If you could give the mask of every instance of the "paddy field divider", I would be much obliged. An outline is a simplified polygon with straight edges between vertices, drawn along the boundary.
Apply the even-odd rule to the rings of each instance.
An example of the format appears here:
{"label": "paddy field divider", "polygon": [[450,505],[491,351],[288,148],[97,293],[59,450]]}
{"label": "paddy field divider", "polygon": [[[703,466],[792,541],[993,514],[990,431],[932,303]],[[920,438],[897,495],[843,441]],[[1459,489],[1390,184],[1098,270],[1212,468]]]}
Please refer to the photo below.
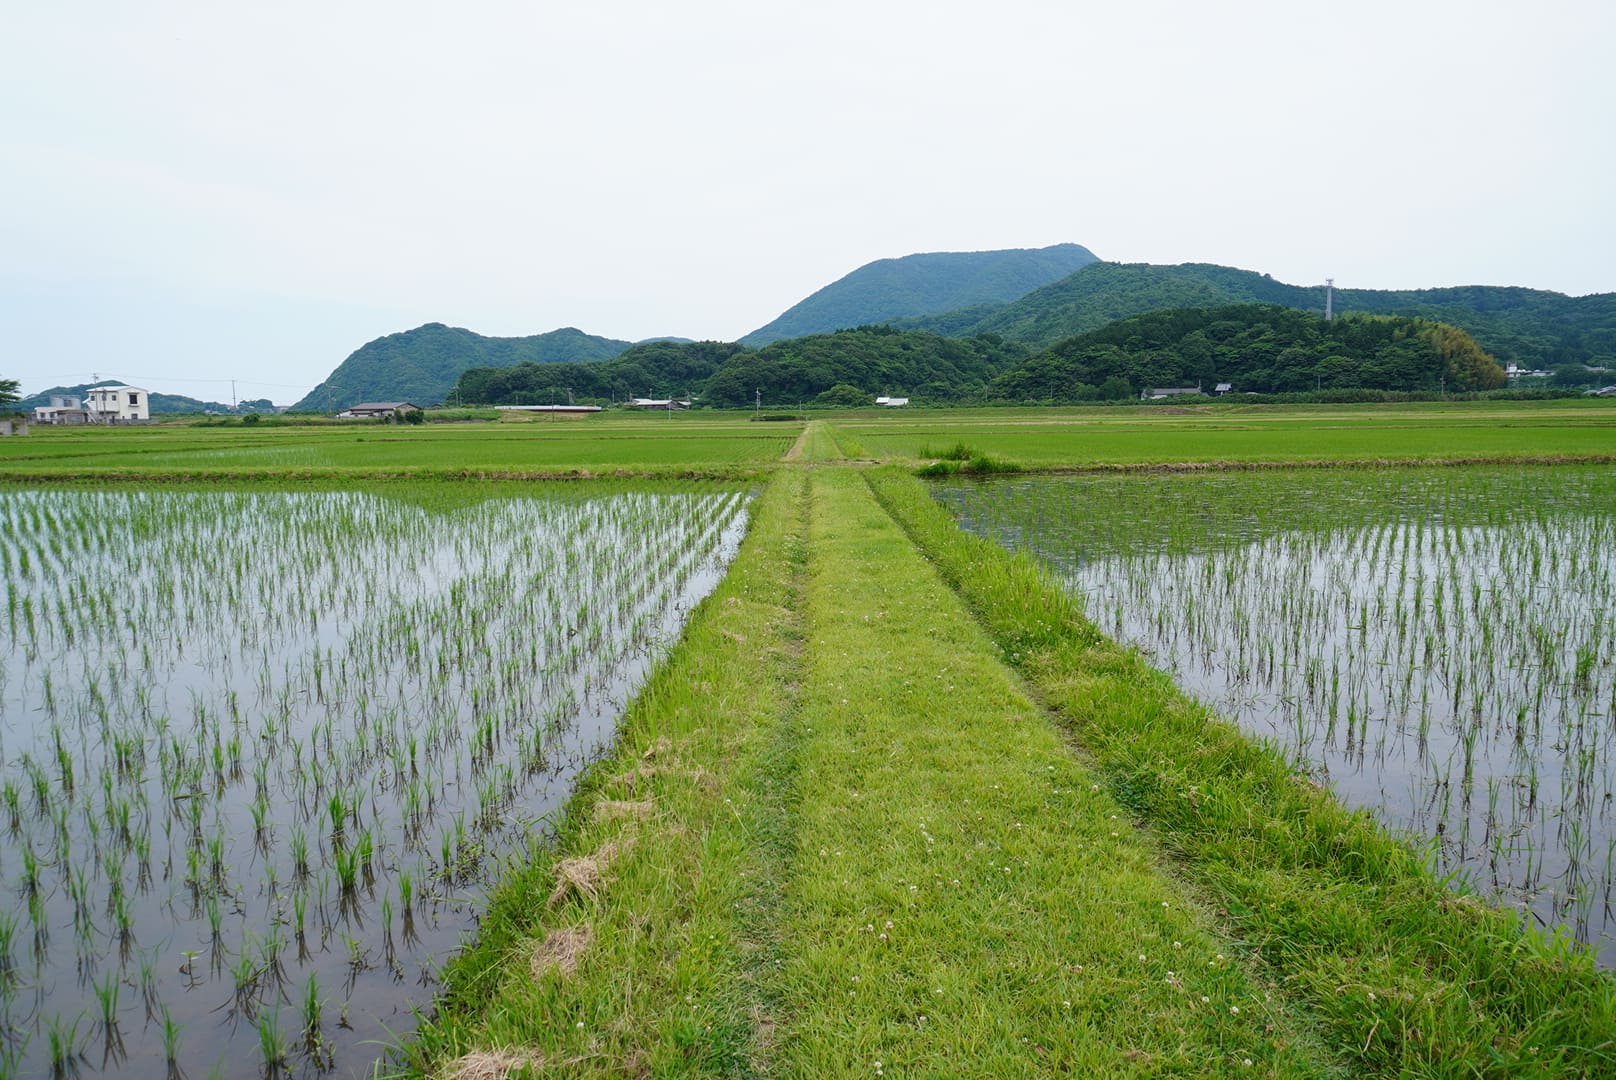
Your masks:
{"label": "paddy field divider", "polygon": [[917,480],[897,468],[851,469],[835,461],[860,449],[827,425],[811,424],[795,455],[810,468],[779,468],[757,501],[737,560],[624,717],[615,750],[586,774],[551,842],[507,876],[472,947],[450,966],[438,1011],[399,1055],[406,1071],[453,1079],[514,1076],[938,1076],[1147,1075],[1598,1076],[1616,1074],[1616,983],[1573,944],[1522,930],[1519,920],[1436,881],[1412,848],[1295,773],[1276,750],[1252,740],[1179,693],[1168,678],[1100,633],[1044,567],[960,530]]}
{"label": "paddy field divider", "polygon": [[1434,877],[1411,846],[1382,829],[1365,811],[1352,811],[1289,766],[1280,751],[1245,735],[1176,689],[1170,678],[1099,632],[1052,574],[1031,558],[962,531],[918,480],[888,467],[866,475],[881,502],[940,573],[962,596],[998,647],[1096,762],[1108,790],[1170,849],[1184,873],[1216,895],[1227,922],[1320,1021],[1359,1072],[1391,1076],[1616,1076],[1616,979],[1596,969],[1591,954],[1569,940],[1522,927],[1522,914],[1498,909]]}

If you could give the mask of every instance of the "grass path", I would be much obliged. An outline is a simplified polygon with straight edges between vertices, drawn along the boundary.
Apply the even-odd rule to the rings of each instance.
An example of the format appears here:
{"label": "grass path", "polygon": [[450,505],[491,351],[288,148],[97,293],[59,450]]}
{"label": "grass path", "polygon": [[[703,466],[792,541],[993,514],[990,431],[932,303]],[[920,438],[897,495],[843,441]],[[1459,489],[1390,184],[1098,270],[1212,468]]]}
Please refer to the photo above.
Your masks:
{"label": "grass path", "polygon": [[593,769],[571,804],[559,838],[502,887],[476,946],[450,968],[442,1007],[405,1052],[411,1072],[458,1080],[532,1076],[1603,1076],[1616,1057],[1616,984],[1579,953],[1521,935],[1508,916],[1453,897],[1396,840],[1294,777],[1280,758],[1184,699],[1165,677],[1099,634],[1035,564],[961,532],[907,474],[848,466],[864,449],[829,424],[812,422],[754,507],[752,526],[732,569],[630,711],[614,755]]}
{"label": "grass path", "polygon": [[1036,1075],[1044,1073],[1314,1075],[1329,1062],[1304,1020],[1263,985],[1107,793],[996,656],[994,646],[851,470],[819,469],[783,473],[757,508],[753,529],[727,583],[701,608],[677,654],[636,703],[615,756],[595,769],[573,803],[560,843],[505,885],[475,948],[452,967],[442,1011],[412,1047],[416,1069],[436,1075]]}
{"label": "grass path", "polygon": [[1264,991],[1184,888],[1160,869],[1158,854],[1024,693],[978,626],[856,476],[842,469],[813,475],[807,590],[807,656],[797,722],[801,730],[797,850],[780,905],[779,1074],[787,1076],[1125,1074],[1312,1074],[1327,1060],[1295,1017]]}

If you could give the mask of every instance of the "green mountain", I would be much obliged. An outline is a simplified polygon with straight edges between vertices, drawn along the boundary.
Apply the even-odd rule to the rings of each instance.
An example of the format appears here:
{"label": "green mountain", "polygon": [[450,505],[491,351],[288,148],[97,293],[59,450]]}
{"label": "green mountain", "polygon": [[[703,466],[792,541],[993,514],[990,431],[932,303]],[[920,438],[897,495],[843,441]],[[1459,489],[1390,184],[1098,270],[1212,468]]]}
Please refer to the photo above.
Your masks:
{"label": "green mountain", "polygon": [[583,363],[523,363],[510,367],[477,367],[463,372],[456,385],[456,399],[469,404],[519,405],[524,404],[604,404],[632,397],[679,397],[699,391],[711,375],[727,360],[747,351],[744,346],[728,343],[661,340],[636,345],[608,360]]}
{"label": "green mountain", "polygon": [[973,305],[1011,301],[1095,261],[1096,256],[1080,245],[1067,243],[1044,248],[957,253],[923,253],[868,263],[806,298],[769,323],[739,339],[755,348],[775,341],[918,316],[947,312]]}
{"label": "green mountain", "polygon": [[570,327],[521,338],[486,337],[468,330],[430,323],[409,331],[388,335],[370,342],[353,352],[319,385],[292,407],[292,411],[333,412],[361,402],[379,400],[407,400],[422,406],[438,404],[448,398],[459,376],[472,367],[507,367],[525,363],[577,362],[608,359],[626,350],[631,343],[589,335]]}
{"label": "green mountain", "polygon": [[1233,391],[1267,394],[1321,390],[1464,391],[1494,389],[1505,384],[1505,371],[1462,329],[1420,318],[1350,314],[1327,322],[1316,314],[1276,305],[1235,305],[1212,308],[1163,310],[1112,322],[1097,331],[1063,340],[996,378],[985,391],[988,399],[1023,401],[1075,401],[1132,397],[1147,388],[1198,386],[1210,394],[1221,383],[1230,383]]}
{"label": "green mountain", "polygon": [[[1155,310],[1241,304],[1273,304],[1322,313],[1325,302],[1324,286],[1292,286],[1258,273],[1209,264],[1152,265],[1096,262],[1009,303],[899,321],[899,326],[955,335],[995,333],[1039,347],[1092,331],[1112,321]],[[1573,298],[1560,293],[1512,287],[1469,286],[1406,291],[1339,289],[1335,291],[1334,311],[1409,316],[1450,323],[1471,333],[1495,358],[1527,367],[1545,367],[1572,362],[1603,364],[1616,360],[1616,292]]]}
{"label": "green mountain", "polygon": [[716,406],[743,406],[752,404],[759,389],[764,407],[806,404],[835,387],[850,386],[870,396],[889,394],[930,402],[964,401],[977,396],[992,377],[1017,363],[1027,354],[1024,346],[989,337],[953,338],[877,325],[775,342],[755,352],[740,353],[720,367],[706,383],[704,401]]}
{"label": "green mountain", "polygon": [[[210,401],[205,401],[181,395],[149,392],[149,410],[152,415],[214,412],[219,413],[231,413],[231,405]],[[20,400],[14,408],[19,411],[31,414],[34,408],[49,405],[52,394],[78,397],[82,403],[89,390],[98,386],[111,385],[126,385],[115,380],[103,380],[94,383],[54,387]]]}

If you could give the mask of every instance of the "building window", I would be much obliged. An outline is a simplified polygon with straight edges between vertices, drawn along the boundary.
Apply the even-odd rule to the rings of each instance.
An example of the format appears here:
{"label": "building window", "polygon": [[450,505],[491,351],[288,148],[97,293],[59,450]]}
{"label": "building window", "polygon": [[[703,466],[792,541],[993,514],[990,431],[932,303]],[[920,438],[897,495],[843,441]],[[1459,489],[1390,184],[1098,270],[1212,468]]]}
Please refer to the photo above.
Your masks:
{"label": "building window", "polygon": [[139,405],[139,394],[131,392],[129,395],[129,404],[131,407],[135,407]]}

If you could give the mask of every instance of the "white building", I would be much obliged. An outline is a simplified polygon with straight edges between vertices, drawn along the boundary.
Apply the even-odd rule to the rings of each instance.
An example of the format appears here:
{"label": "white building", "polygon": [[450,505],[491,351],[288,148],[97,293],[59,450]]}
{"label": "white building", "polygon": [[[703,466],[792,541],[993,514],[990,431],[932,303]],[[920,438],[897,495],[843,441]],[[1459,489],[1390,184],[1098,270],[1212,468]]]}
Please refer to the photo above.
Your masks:
{"label": "white building", "polygon": [[94,387],[86,393],[85,408],[92,423],[127,422],[145,421],[150,420],[149,393],[143,389],[124,385]]}
{"label": "white building", "polygon": [[83,424],[89,422],[90,417],[79,397],[70,395],[50,395],[49,405],[35,406],[34,418],[37,423],[58,425],[69,424]]}

